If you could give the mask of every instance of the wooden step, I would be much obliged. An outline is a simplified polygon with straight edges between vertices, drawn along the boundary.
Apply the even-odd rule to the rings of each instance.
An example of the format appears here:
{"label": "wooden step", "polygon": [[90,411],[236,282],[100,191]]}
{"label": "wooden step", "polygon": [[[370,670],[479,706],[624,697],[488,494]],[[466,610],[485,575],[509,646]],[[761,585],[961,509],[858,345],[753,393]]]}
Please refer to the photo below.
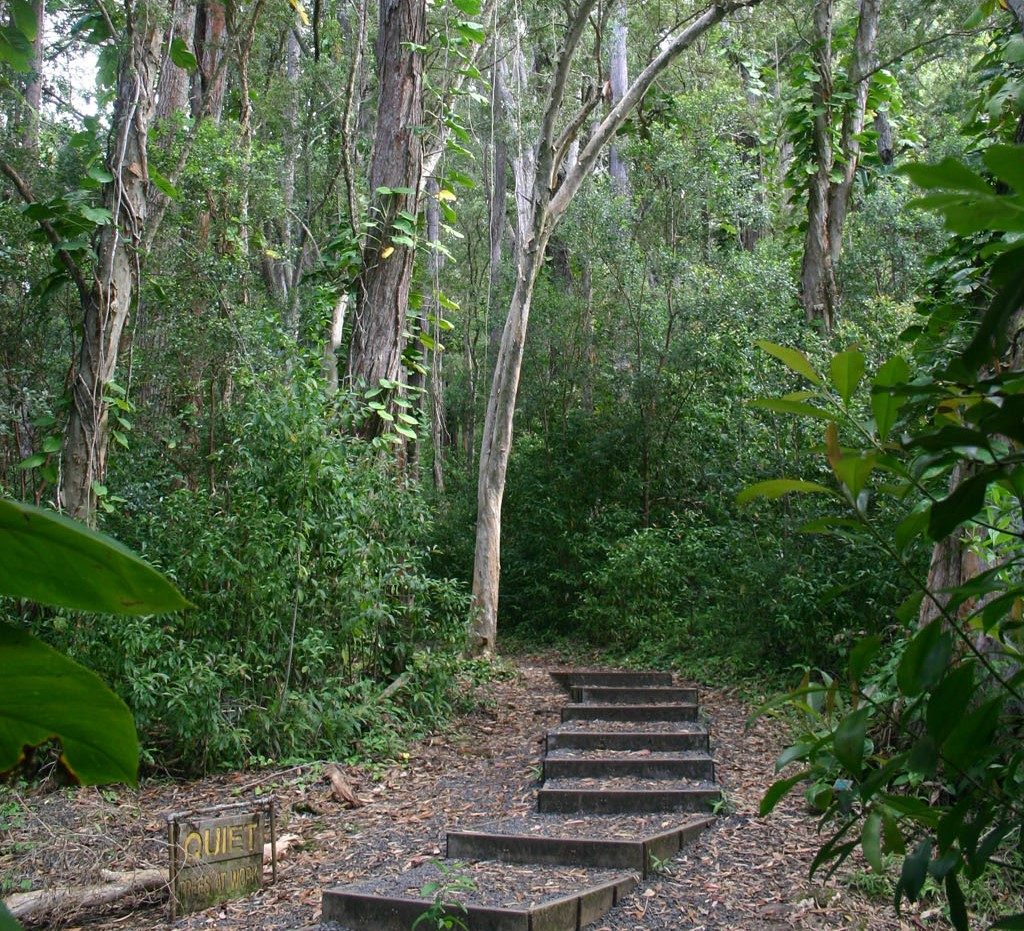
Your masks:
{"label": "wooden step", "polygon": [[632,705],[628,704],[581,704],[573,703],[562,707],[561,721],[578,720],[640,721],[697,721],[697,705],[690,703]]}
{"label": "wooden step", "polygon": [[643,778],[660,779],[684,778],[715,782],[714,762],[709,755],[700,752],[656,755],[658,756],[602,756],[598,754],[585,756],[560,756],[556,750],[553,755],[547,755],[543,762],[543,779],[592,778],[634,776]]}
{"label": "wooden step", "polygon": [[654,686],[672,686],[674,682],[672,673],[664,672],[637,671],[596,670],[575,669],[551,671],[550,674],[559,686],[568,691],[575,686],[608,686],[631,687]]}
{"label": "wooden step", "polygon": [[516,863],[555,863],[640,871],[646,876],[652,872],[655,862],[670,858],[715,820],[711,816],[690,819],[665,829],[649,830],[633,839],[614,837],[571,836],[565,832],[556,836],[540,836],[533,834],[512,834],[489,831],[487,826],[477,831],[453,831],[447,833],[447,854],[449,858],[501,860]]}
{"label": "wooden step", "polygon": [[635,812],[639,813],[662,812],[709,812],[721,798],[720,790],[713,786],[648,789],[623,789],[552,787],[546,785],[538,791],[538,811],[544,813],[620,813]]}
{"label": "wooden step", "polygon": [[[536,894],[524,898],[534,900],[534,904],[520,907],[497,907],[474,904],[471,893],[464,901],[464,908],[452,905],[445,907],[442,913],[455,919],[469,931],[576,931],[596,921],[637,885],[637,873],[603,873],[605,878],[569,892],[555,893],[538,902]],[[340,923],[352,931],[408,931],[416,920],[434,905],[430,896],[419,897],[377,894],[360,886],[333,887],[324,891],[322,902],[322,921]],[[411,877],[438,872],[419,867],[403,875]]]}
{"label": "wooden step", "polygon": [[547,733],[546,748],[549,752],[561,749],[595,750],[707,751],[710,745],[708,730],[702,727],[680,732],[644,731],[638,722],[637,730],[626,731],[576,730],[561,731],[555,730]]}
{"label": "wooden step", "polygon": [[627,704],[698,703],[698,690],[694,687],[659,686],[627,687],[591,686],[572,686],[571,691],[572,701],[576,703],[615,704]]}

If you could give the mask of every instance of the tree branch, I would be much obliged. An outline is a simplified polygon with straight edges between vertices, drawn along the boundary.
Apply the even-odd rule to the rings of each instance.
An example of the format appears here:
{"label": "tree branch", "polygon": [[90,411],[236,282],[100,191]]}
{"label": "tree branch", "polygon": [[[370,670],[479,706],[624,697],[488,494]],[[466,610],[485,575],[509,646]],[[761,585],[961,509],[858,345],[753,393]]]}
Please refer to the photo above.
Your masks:
{"label": "tree branch", "polygon": [[[38,221],[40,227],[53,247],[59,259],[75,285],[83,302],[89,299],[92,292],[86,280],[77,264],[68,252],[60,246],[61,238],[59,234],[49,221],[44,219]],[[31,205],[37,202],[27,183],[13,167],[6,160],[0,159],[0,173],[4,174],[12,183],[26,204]]]}
{"label": "tree branch", "polygon": [[564,212],[584,180],[593,169],[601,152],[656,79],[676,58],[702,35],[732,11],[757,5],[761,0],[747,0],[747,2],[735,2],[717,3],[710,7],[687,27],[675,36],[635,79],[621,98],[595,130],[574,166],[570,168],[562,185],[551,199],[548,222],[553,226]]}

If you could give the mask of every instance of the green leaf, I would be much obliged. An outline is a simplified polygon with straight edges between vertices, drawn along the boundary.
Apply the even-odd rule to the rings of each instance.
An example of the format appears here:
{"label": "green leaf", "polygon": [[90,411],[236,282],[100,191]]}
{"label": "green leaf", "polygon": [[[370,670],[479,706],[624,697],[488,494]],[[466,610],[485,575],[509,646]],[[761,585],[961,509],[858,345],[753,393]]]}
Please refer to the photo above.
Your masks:
{"label": "green leaf", "polygon": [[885,440],[894,423],[899,410],[905,402],[904,398],[896,394],[889,389],[906,381],[909,377],[909,366],[901,356],[894,356],[882,365],[874,378],[871,400],[877,430],[880,440]]}
{"label": "green leaf", "polygon": [[942,629],[941,621],[937,619],[916,633],[906,649],[897,667],[897,683],[901,692],[908,697],[913,697],[937,685],[946,669],[952,652],[952,644],[949,634]]}
{"label": "green leaf", "polygon": [[788,493],[821,493],[832,494],[831,490],[824,486],[817,483],[801,480],[781,478],[762,481],[746,487],[737,495],[736,500],[739,505],[757,498],[776,499]]}
{"label": "green leaf", "polygon": [[877,635],[869,635],[858,640],[851,650],[848,662],[848,668],[851,681],[855,683],[861,680],[870,663],[881,650],[881,638]]}
{"label": "green leaf", "polygon": [[986,701],[963,717],[943,744],[941,749],[943,758],[957,770],[966,771],[977,765],[985,762],[989,744],[998,726],[1004,698],[1000,696]]}
{"label": "green leaf", "polygon": [[814,370],[806,356],[798,350],[783,346],[764,340],[756,340],[755,344],[764,351],[783,362],[787,367],[816,384],[824,386],[824,382],[819,374]]}
{"label": "green leaf", "polygon": [[1011,187],[1019,194],[1024,194],[1024,153],[1021,146],[999,144],[990,146],[983,152],[983,161],[996,177]]}
{"label": "green leaf", "polygon": [[930,509],[928,526],[929,536],[935,541],[941,540],[964,522],[974,517],[984,506],[987,487],[993,475],[989,472],[984,472],[961,482],[945,499],[933,503]]}
{"label": "green leaf", "polygon": [[866,818],[861,835],[861,845],[866,859],[876,874],[884,874],[884,865],[881,848],[882,828],[882,816],[877,812],[873,812]]}
{"label": "green leaf", "polygon": [[847,771],[855,775],[860,775],[865,745],[865,737],[868,720],[869,708],[866,706],[847,716],[840,722],[833,735],[833,747],[836,758]]}
{"label": "green leaf", "polygon": [[911,164],[903,167],[897,172],[907,176],[917,185],[927,190],[939,190],[972,193],[993,194],[993,189],[984,179],[955,158],[947,157],[937,164]]}
{"label": "green leaf", "polygon": [[148,169],[149,179],[152,184],[166,196],[172,200],[176,200],[180,198],[180,194],[176,187],[167,179],[150,163]]}
{"label": "green leaf", "polygon": [[180,68],[190,72],[198,69],[198,63],[196,57],[189,49],[185,41],[180,37],[176,37],[171,44],[170,53],[171,61]]}
{"label": "green leaf", "polygon": [[930,838],[926,838],[918,846],[913,853],[905,858],[896,890],[897,903],[901,892],[912,902],[917,900],[926,879],[929,860],[931,856],[932,842]]}
{"label": "green leaf", "polygon": [[990,931],[1024,931],[1024,913],[1003,917],[990,926]]}
{"label": "green leaf", "polygon": [[114,176],[105,166],[98,164],[93,164],[87,170],[87,176],[92,179],[101,183],[108,183],[114,180]]}
{"label": "green leaf", "polygon": [[799,782],[807,778],[811,770],[804,770],[794,775],[777,781],[767,790],[760,803],[759,814],[763,817],[770,813],[790,790]]}
{"label": "green leaf", "polygon": [[960,886],[955,872],[949,872],[945,878],[945,885],[950,913],[950,919],[956,931],[969,931],[969,919],[963,892]]}
{"label": "green leaf", "polygon": [[18,464],[18,468],[22,470],[27,470],[41,466],[45,461],[45,455],[37,453],[27,457]]}
{"label": "green leaf", "polygon": [[6,625],[0,625],[0,655],[5,672],[0,679],[0,771],[11,769],[22,759],[25,746],[36,746],[52,738],[61,739],[62,760],[74,777],[82,783],[121,782],[136,785],[139,754],[139,746],[131,713],[126,706],[96,675],[25,632]]}
{"label": "green leaf", "polygon": [[7,63],[14,71],[25,72],[29,70],[32,54],[32,46],[20,30],[13,26],[2,26],[0,30],[0,62]]}
{"label": "green leaf", "polygon": [[929,508],[926,502],[922,502],[899,523],[895,531],[895,542],[900,551],[904,550],[910,542],[924,533],[927,528],[929,519]]}
{"label": "green leaf", "polygon": [[14,501],[0,499],[0,550],[4,554],[0,566],[0,592],[16,598],[27,598],[41,603],[88,611],[128,614],[153,614],[179,610],[190,605],[168,580],[132,552],[113,540],[55,512]]}
{"label": "green leaf", "polygon": [[42,446],[42,451],[45,453],[51,453],[59,451],[61,447],[61,439],[57,436],[49,436],[44,439]]}
{"label": "green leaf", "polygon": [[866,484],[877,462],[877,457],[872,454],[857,454],[845,455],[833,463],[833,470],[836,476],[849,490],[851,496],[855,501]]}
{"label": "green leaf", "polygon": [[84,205],[79,208],[79,213],[88,220],[97,225],[105,225],[110,222],[112,218],[112,213],[108,208]]}
{"label": "green leaf", "polygon": [[23,931],[21,926],[12,916],[2,901],[0,901],[0,931]]}
{"label": "green leaf", "polygon": [[863,376],[865,368],[864,354],[855,350],[847,350],[834,356],[831,362],[830,369],[831,379],[844,402],[848,404]]}
{"label": "green leaf", "polygon": [[33,42],[37,37],[38,23],[33,4],[25,0],[8,0],[8,8],[15,27],[29,42]]}
{"label": "green leaf", "polygon": [[938,685],[929,699],[926,711],[927,732],[940,744],[947,738],[968,710],[976,688],[974,661],[966,661],[947,674]]}

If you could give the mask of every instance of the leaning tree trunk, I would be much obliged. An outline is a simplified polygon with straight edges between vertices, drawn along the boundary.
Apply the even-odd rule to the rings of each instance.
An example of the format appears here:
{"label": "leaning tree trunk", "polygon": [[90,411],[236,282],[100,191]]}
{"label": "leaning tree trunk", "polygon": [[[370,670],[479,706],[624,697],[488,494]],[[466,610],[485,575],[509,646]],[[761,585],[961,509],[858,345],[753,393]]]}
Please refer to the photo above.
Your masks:
{"label": "leaning tree trunk", "polygon": [[833,0],[815,0],[813,19],[815,35],[815,68],[818,80],[813,84],[812,103],[815,114],[812,127],[815,171],[810,180],[808,194],[808,216],[802,262],[800,297],[808,323],[818,322],[826,333],[831,331],[837,300],[837,289],[830,245],[828,216],[830,197],[830,178],[834,163],[831,110],[832,86],[832,30]]}
{"label": "leaning tree trunk", "polygon": [[[422,55],[420,50],[426,42],[425,0],[381,0],[377,52],[379,84],[375,139],[369,175],[370,205],[370,227],[362,251],[362,270],[357,283],[348,377],[355,385],[376,386],[383,379],[398,381],[404,344],[405,321],[415,250],[407,234],[394,224],[416,215],[421,173],[422,147],[419,134],[423,118]],[[368,435],[379,432],[383,422],[376,418],[365,428]]]}
{"label": "leaning tree trunk", "polygon": [[[526,213],[526,237],[517,252],[516,279],[494,373],[483,432],[478,481],[478,508],[473,580],[474,617],[470,629],[468,652],[486,656],[494,654],[497,639],[502,501],[513,436],[513,420],[533,291],[550,236],[585,180],[593,172],[599,156],[659,75],[684,51],[731,10],[758,2],[713,5],[663,45],[658,55],[645,68],[594,131],[556,189],[552,189],[556,156],[572,143],[564,132],[556,144],[555,125],[560,116],[572,58],[597,0],[582,0],[573,15],[553,74],[536,146],[532,203]],[[568,125],[577,128],[583,124],[578,114]],[[584,119],[593,103],[584,104]]]}
{"label": "leaning tree trunk", "polygon": [[98,488],[104,480],[109,439],[107,394],[115,373],[121,341],[138,288],[140,252],[147,216],[147,148],[149,127],[153,117],[163,31],[160,10],[150,3],[140,3],[129,9],[126,47],[120,64],[107,164],[114,180],[105,186],[104,202],[113,219],[100,230],[94,279],[90,293],[83,300],[83,329],[72,381],[71,409],[63,440],[58,502],[73,517],[93,522]]}

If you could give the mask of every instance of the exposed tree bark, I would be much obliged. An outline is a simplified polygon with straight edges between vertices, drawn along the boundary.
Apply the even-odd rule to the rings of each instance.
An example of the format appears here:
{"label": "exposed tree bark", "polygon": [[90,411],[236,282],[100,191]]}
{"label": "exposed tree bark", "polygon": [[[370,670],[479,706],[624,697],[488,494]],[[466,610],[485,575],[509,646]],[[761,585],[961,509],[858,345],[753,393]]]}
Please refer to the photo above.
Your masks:
{"label": "exposed tree bark", "polygon": [[[833,0],[816,0],[814,7],[815,46],[814,55],[818,79],[812,92],[814,111],[813,135],[816,170],[810,181],[808,193],[808,219],[801,273],[801,299],[808,322],[818,322],[826,333],[833,327],[839,297],[835,271],[842,247],[842,236],[861,150],[860,135],[864,126],[870,75],[876,47],[881,0],[860,0],[858,26],[847,79],[853,97],[844,104],[838,154],[832,144],[833,116],[833,63],[832,58]],[[831,180],[838,166],[841,170],[839,181]]]}
{"label": "exposed tree bark", "polygon": [[[470,631],[468,652],[484,656],[493,654],[496,645],[499,597],[501,513],[507,468],[511,450],[513,419],[533,292],[549,238],[580,187],[593,170],[603,150],[655,80],[686,49],[731,10],[756,3],[713,5],[660,47],[659,53],[644,69],[594,131],[556,191],[551,189],[556,148],[556,124],[561,114],[571,62],[596,0],[582,0],[573,14],[555,66],[538,135],[531,204],[525,213],[526,235],[517,255],[515,284],[493,378],[482,439],[478,485],[478,507],[473,582],[475,614]],[[558,147],[568,149],[568,140]]]}
{"label": "exposed tree bark", "polygon": [[807,322],[820,322],[826,332],[831,331],[837,297],[837,290],[828,237],[829,228],[828,215],[831,173],[834,161],[832,139],[831,99],[833,90],[832,59],[833,0],[815,0],[813,14],[815,44],[814,57],[818,81],[813,84],[812,99],[814,114],[812,131],[816,170],[810,179],[808,189],[808,214],[802,262],[800,294]]}
{"label": "exposed tree bark", "polygon": [[182,39],[192,52],[195,29],[196,9],[193,0],[175,0],[174,8],[163,46],[164,51],[156,93],[157,97],[154,115],[154,122],[172,116],[183,109],[189,97],[190,83],[189,72],[173,63],[170,54],[171,43],[176,39]]}
{"label": "exposed tree bark", "polygon": [[104,188],[104,202],[113,219],[100,230],[94,280],[83,304],[83,329],[72,380],[71,409],[63,440],[58,503],[73,516],[92,523],[96,504],[96,487],[105,477],[109,438],[107,388],[114,378],[123,333],[138,291],[140,250],[146,228],[148,168],[147,156],[148,134],[153,115],[163,32],[159,9],[149,2],[128,7],[127,40],[119,71],[107,166],[114,179]]}
{"label": "exposed tree bark", "polygon": [[[628,81],[627,44],[628,26],[626,0],[617,0],[613,15],[609,76],[612,106],[616,105],[626,92]],[[628,196],[629,190],[628,168],[623,158],[618,145],[613,142],[609,145],[609,173],[611,177],[613,191],[620,196]]]}
{"label": "exposed tree bark", "polygon": [[864,128],[869,85],[868,77],[874,65],[881,0],[861,0],[858,24],[853,53],[848,74],[848,83],[852,89],[853,100],[847,102],[844,112],[840,139],[841,179],[833,183],[830,191],[828,225],[828,239],[833,269],[837,266],[842,246],[843,230],[851,199],[854,180],[859,163],[861,151],[860,135]]}
{"label": "exposed tree bark", "polygon": [[40,111],[42,100],[45,39],[45,0],[33,0],[36,34],[32,42],[32,50],[25,90],[25,102],[27,110],[23,135],[24,146],[30,153],[38,150],[39,141]]}
{"label": "exposed tree bark", "polygon": [[196,44],[199,72],[193,88],[193,113],[194,117],[207,116],[218,124],[221,119],[226,82],[226,72],[221,63],[226,50],[227,28],[225,7],[217,0],[203,0],[198,7],[196,17]]}
{"label": "exposed tree bark", "polygon": [[877,152],[882,165],[889,166],[893,165],[895,154],[892,127],[885,110],[879,110],[874,116],[874,128],[878,135],[877,144]]}
{"label": "exposed tree bark", "polygon": [[[420,49],[426,41],[425,0],[381,0],[377,52],[379,83],[376,131],[369,175],[370,205],[370,229],[362,250],[362,269],[357,283],[355,312],[348,375],[355,385],[377,385],[381,379],[398,380],[404,343],[403,335],[415,250],[410,246],[394,242],[394,222],[400,213],[416,215],[421,177],[422,151],[419,129],[423,119],[422,56]],[[379,433],[382,423],[376,418],[365,426],[367,434]],[[382,188],[394,193],[381,193]]]}
{"label": "exposed tree bark", "polygon": [[328,394],[334,394],[339,389],[339,376],[337,352],[342,342],[344,328],[345,314],[349,298],[345,291],[336,295],[324,348],[323,368]]}

